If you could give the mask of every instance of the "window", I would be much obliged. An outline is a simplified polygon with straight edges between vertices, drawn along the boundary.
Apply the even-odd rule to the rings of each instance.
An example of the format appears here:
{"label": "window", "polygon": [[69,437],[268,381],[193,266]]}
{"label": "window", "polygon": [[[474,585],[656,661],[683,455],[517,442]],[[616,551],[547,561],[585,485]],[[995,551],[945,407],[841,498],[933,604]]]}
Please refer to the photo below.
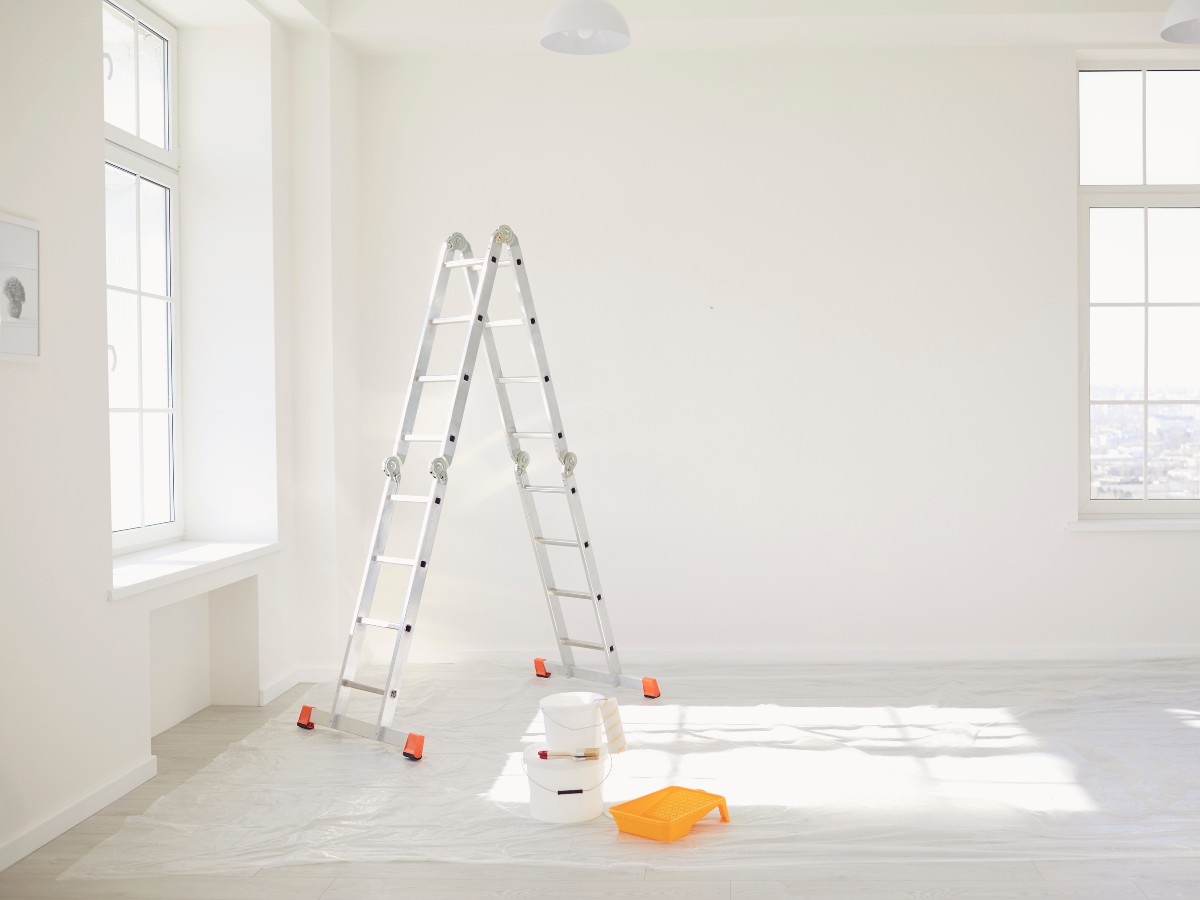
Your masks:
{"label": "window", "polygon": [[1081,506],[1084,515],[1195,515],[1200,512],[1200,71],[1128,68],[1079,72],[1079,147],[1082,322],[1082,356],[1088,376],[1082,379]]}
{"label": "window", "polygon": [[178,308],[176,260],[178,241],[178,174],[173,134],[174,30],[136,3],[102,0],[104,107],[106,127],[105,189],[112,522],[115,548],[126,550],[182,536],[183,524],[179,501]]}

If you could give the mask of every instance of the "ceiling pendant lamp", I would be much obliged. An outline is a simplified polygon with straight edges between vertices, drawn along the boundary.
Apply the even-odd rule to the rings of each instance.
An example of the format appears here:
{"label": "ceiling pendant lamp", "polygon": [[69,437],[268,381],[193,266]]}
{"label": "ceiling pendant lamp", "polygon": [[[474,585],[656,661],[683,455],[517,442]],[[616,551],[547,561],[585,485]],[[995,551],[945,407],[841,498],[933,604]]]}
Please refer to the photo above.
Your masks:
{"label": "ceiling pendant lamp", "polygon": [[1164,19],[1161,35],[1164,40],[1176,43],[1200,43],[1200,0],[1174,0],[1168,10]]}
{"label": "ceiling pendant lamp", "polygon": [[547,49],[562,53],[586,55],[615,52],[623,49],[630,44],[629,28],[623,16],[609,0],[562,0],[546,18],[542,28],[541,45]]}

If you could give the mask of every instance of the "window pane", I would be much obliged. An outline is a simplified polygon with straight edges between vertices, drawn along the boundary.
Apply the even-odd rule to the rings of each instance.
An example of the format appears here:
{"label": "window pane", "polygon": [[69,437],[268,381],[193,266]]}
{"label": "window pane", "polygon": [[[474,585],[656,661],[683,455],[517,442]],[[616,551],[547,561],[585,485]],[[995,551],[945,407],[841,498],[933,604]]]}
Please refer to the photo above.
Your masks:
{"label": "window pane", "polygon": [[137,296],[110,290],[108,294],[108,354],[110,407],[135,408],[139,406],[138,384],[139,356],[137,309]]}
{"label": "window pane", "polygon": [[145,413],[143,419],[144,441],[144,477],[145,521],[148,526],[173,521],[171,480],[172,476],[172,446],[171,441],[172,413]]}
{"label": "window pane", "polygon": [[169,302],[153,298],[142,297],[142,333],[142,362],[143,406],[147,408],[165,408],[171,406],[170,387],[170,319]]}
{"label": "window pane", "polygon": [[1152,302],[1183,302],[1200,303],[1200,208],[1157,208],[1148,210],[1148,243],[1149,297]]}
{"label": "window pane", "polygon": [[1200,399],[1200,307],[1167,307],[1149,309],[1149,341],[1148,392],[1150,400],[1189,400]]}
{"label": "window pane", "polygon": [[1095,404],[1091,408],[1091,499],[1143,499],[1143,407],[1139,405],[1113,405]]}
{"label": "window pane", "polygon": [[1144,210],[1140,208],[1093,208],[1090,212],[1090,298],[1092,303],[1125,302],[1143,302],[1145,293],[1145,265]]}
{"label": "window pane", "polygon": [[1141,184],[1143,180],[1142,149],[1142,72],[1080,72],[1079,79],[1080,184]]}
{"label": "window pane", "polygon": [[1126,307],[1108,308],[1098,307],[1091,310],[1090,350],[1091,400],[1143,400],[1145,345],[1144,341],[1145,307]]}
{"label": "window pane", "polygon": [[134,62],[134,21],[107,4],[103,4],[103,47],[104,113],[106,121],[131,133],[136,133],[135,75]]}
{"label": "window pane", "polygon": [[109,285],[137,289],[136,211],[135,207],[136,187],[136,177],[110,164],[105,164],[107,281]]}
{"label": "window pane", "polygon": [[111,492],[112,502],[112,529],[116,531],[139,527],[141,523],[139,432],[138,412],[110,413]]}
{"label": "window pane", "polygon": [[1146,90],[1146,148],[1147,182],[1153,184],[1200,184],[1200,71],[1161,71],[1147,73]]}
{"label": "window pane", "polygon": [[143,26],[139,26],[139,94],[140,136],[154,145],[165,149],[167,145],[166,132],[166,73],[167,51],[166,41]]}
{"label": "window pane", "polygon": [[143,178],[140,182],[141,276],[141,291],[163,295],[168,294],[169,248],[168,212],[169,194],[168,189]]}
{"label": "window pane", "polygon": [[1162,406],[1150,405],[1149,410],[1148,429],[1148,496],[1152,499],[1200,499],[1200,407],[1194,406]]}

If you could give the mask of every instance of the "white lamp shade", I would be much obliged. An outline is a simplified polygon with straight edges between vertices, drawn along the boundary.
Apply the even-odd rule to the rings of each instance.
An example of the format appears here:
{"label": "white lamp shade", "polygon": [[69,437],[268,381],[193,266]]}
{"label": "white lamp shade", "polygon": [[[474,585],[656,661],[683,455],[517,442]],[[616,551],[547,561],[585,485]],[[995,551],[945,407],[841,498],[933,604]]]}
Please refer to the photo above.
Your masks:
{"label": "white lamp shade", "polygon": [[574,54],[598,54],[620,51],[630,44],[630,35],[627,23],[621,13],[607,0],[562,0],[551,12],[543,24],[541,46],[556,52]]}
{"label": "white lamp shade", "polygon": [[1161,35],[1164,40],[1179,43],[1200,43],[1200,0],[1174,0],[1167,12],[1164,20]]}

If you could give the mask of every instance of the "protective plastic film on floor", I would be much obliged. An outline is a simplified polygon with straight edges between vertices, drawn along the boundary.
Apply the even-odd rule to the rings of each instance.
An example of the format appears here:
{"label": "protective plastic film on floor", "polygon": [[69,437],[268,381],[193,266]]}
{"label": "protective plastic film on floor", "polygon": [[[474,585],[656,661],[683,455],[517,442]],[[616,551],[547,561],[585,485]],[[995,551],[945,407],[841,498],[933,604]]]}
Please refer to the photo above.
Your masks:
{"label": "protective plastic film on floor", "polygon": [[[726,796],[732,821],[724,825],[714,813],[679,842],[665,844],[619,833],[608,814],[584,824],[550,825],[530,819],[522,750],[544,736],[537,700],[548,693],[593,688],[561,678],[535,679],[528,670],[502,666],[413,666],[405,684],[396,725],[426,734],[424,760],[409,762],[398,749],[325,729],[305,731],[294,726],[299,706],[255,731],[123,827],[68,871],[65,877],[211,873],[313,862],[418,860],[540,863],[589,867],[769,867],[776,865],[1097,857],[1146,858],[1200,853],[1200,663],[1168,661],[1114,664],[908,666],[904,667],[784,666],[656,669],[664,697],[651,702],[630,691],[614,691],[621,701],[629,750],[615,756],[603,789],[606,807],[675,784]],[[304,702],[327,703],[331,688],[321,687]]]}

